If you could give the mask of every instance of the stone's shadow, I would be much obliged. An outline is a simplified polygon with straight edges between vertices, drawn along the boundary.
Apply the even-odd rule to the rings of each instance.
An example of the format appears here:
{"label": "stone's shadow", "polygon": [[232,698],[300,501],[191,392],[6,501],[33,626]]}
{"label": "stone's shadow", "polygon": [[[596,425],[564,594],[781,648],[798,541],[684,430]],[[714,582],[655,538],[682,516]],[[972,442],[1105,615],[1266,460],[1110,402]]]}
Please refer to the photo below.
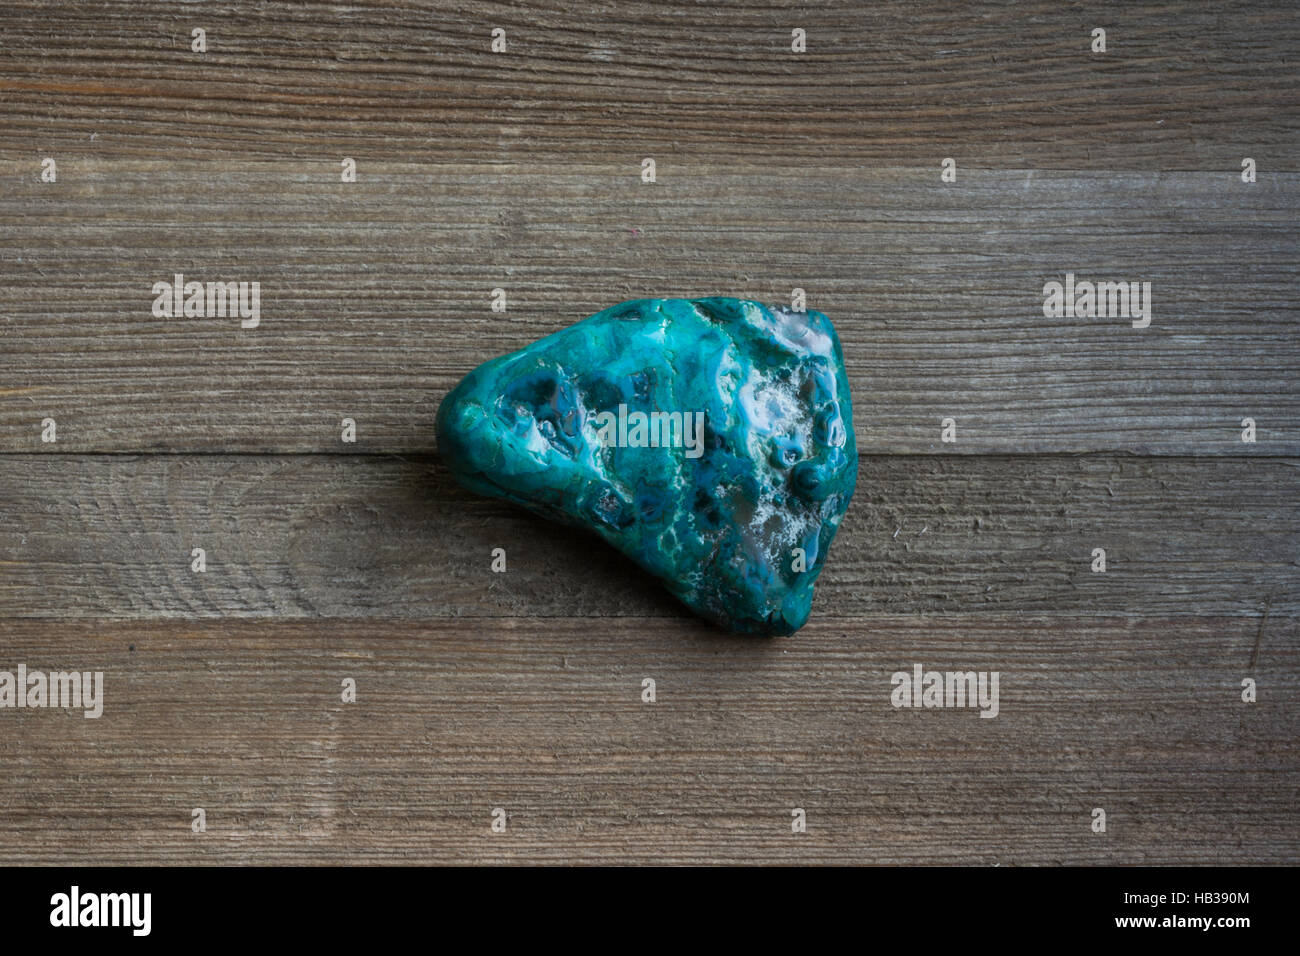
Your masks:
{"label": "stone's shadow", "polygon": [[[524,617],[639,617],[688,621],[700,620],[668,592],[659,581],[591,532],[542,519],[521,506],[476,495],[457,484],[437,455],[387,459],[388,478],[367,503],[367,533],[355,535],[347,564],[385,573],[367,583],[368,588],[389,594],[390,606],[405,607],[409,616],[426,617],[512,614]],[[493,553],[498,547],[506,551],[506,572],[492,572]],[[397,595],[395,582],[405,580],[414,587],[414,593]],[[399,571],[398,564],[406,553],[413,555],[408,568]]]}
{"label": "stone's shadow", "polygon": [[[684,639],[703,639],[720,650],[746,643],[773,646],[756,635],[735,635],[689,611],[653,576],[592,533],[544,519],[512,503],[475,495],[457,484],[436,454],[400,456],[336,456],[324,481],[332,489],[315,499],[288,495],[267,505],[284,516],[284,528],[265,527],[250,533],[273,534],[280,541],[269,546],[283,556],[275,572],[286,578],[268,592],[294,595],[293,607],[280,610],[317,617],[423,620],[454,618],[569,620],[598,634],[602,617],[614,621],[642,620],[650,629],[662,625],[682,632]],[[506,551],[506,572],[492,572],[493,550]]]}

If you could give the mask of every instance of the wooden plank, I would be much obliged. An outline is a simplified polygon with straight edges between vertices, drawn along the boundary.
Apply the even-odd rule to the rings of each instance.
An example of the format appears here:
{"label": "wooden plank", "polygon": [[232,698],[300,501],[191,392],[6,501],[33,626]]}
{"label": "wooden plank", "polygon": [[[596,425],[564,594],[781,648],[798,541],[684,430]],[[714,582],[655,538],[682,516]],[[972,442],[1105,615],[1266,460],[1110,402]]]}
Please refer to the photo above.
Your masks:
{"label": "wooden plank", "polygon": [[[0,206],[0,251],[7,277],[0,291],[0,451],[42,451],[42,420],[56,420],[59,451],[373,451],[423,454],[434,450],[432,422],[438,401],[469,369],[616,302],[632,298],[724,294],[785,303],[796,286],[834,320],[845,345],[862,447],[877,453],[1117,451],[1168,454],[1300,454],[1300,297],[1295,250],[1300,243],[1300,176],[1271,176],[1251,186],[1228,174],[961,172],[958,184],[941,184],[934,170],[666,165],[648,186],[633,165],[366,166],[357,184],[340,183],[332,160],[232,165],[86,161],[64,163],[58,184],[38,183],[30,165],[6,164]],[[1043,287],[1071,272],[1084,279],[1151,282],[1152,325],[1136,330],[1128,318],[1045,318]],[[261,292],[259,328],[242,330],[238,318],[157,318],[152,313],[155,282],[171,283],[176,272],[197,281],[257,281]],[[338,440],[344,416],[357,421],[357,445]],[[940,422],[957,421],[957,443],[940,443]],[[508,311],[491,312],[491,289],[505,289]],[[1240,440],[1244,418],[1257,422],[1257,444]]]}
{"label": "wooden plank", "polygon": [[[841,0],[809,10],[780,3],[662,4],[648,2],[493,5],[479,10],[456,2],[206,3],[200,8],[163,2],[29,2],[6,4],[0,24],[0,157],[29,159],[34,154],[210,158],[319,156],[459,161],[469,156],[516,160],[651,155],[724,159],[740,154],[931,167],[952,154],[971,166],[1122,169],[1239,169],[1242,155],[1253,155],[1264,169],[1297,171],[1297,74],[1290,66],[1300,35],[1292,3],[1275,0],[1240,9],[1146,2],[1089,10],[1047,2],[946,5]],[[506,30],[507,52],[492,54],[489,35],[495,26]],[[807,30],[807,53],[791,53],[793,28]],[[207,52],[191,52],[191,30],[207,29]],[[1089,49],[1097,26],[1108,30],[1105,54]]]}
{"label": "wooden plank", "polygon": [[[1300,863],[1294,799],[1300,776],[1296,696],[1300,691],[1300,643],[1293,622],[1268,628],[1255,666],[1256,623],[1239,618],[1043,618],[978,614],[955,617],[879,616],[817,624],[780,641],[725,639],[703,626],[633,618],[585,624],[537,619],[421,622],[3,622],[0,668],[101,670],[104,713],[96,720],[69,711],[0,709],[0,863],[605,862],[766,862],[1036,864]],[[895,709],[890,675],[916,665],[999,672],[999,716],[981,720],[975,710]],[[1259,702],[1242,703],[1240,680],[1258,679]],[[791,834],[791,809],[807,810],[808,833]],[[506,834],[488,831],[495,806],[508,812]],[[1105,835],[1090,831],[1095,806],[1108,812]],[[191,832],[191,811],[205,809],[207,832]],[[357,681],[357,703],[340,702],[346,678]],[[656,680],[655,703],[640,700],[645,677]]]}
{"label": "wooden plank", "polygon": [[[503,503],[475,497],[458,488],[437,460],[341,456],[35,456],[0,456],[0,617],[359,618],[525,617],[569,620],[630,615],[689,623],[691,617],[650,578],[607,546]],[[1032,612],[1235,616],[1257,620],[1267,606],[1279,621],[1300,612],[1300,577],[1296,571],[1300,526],[1300,466],[1289,460],[951,456],[865,457],[856,494],[819,582],[814,619],[834,620],[874,613]],[[507,573],[490,572],[492,550],[507,550]],[[1093,548],[1107,550],[1107,572],[1092,572]],[[204,548],[207,571],[190,571],[192,548]]]}

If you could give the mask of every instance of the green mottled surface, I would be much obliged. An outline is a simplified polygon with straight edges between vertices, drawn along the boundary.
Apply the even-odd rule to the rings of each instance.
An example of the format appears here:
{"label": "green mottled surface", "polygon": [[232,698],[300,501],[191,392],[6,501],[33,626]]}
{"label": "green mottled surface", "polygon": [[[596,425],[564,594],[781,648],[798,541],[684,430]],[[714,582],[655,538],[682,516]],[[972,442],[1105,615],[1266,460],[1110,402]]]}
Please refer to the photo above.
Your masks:
{"label": "green mottled surface", "polygon": [[[658,578],[693,611],[736,632],[785,635],[804,625],[810,613],[815,582],[855,486],[857,463],[850,399],[839,342],[829,319],[817,312],[798,313],[735,299],[711,298],[698,300],[638,300],[611,307],[515,353],[491,360],[469,374],[443,401],[437,416],[438,449],[459,482],[474,492],[514,501],[543,516],[588,527]],[[691,445],[687,427],[658,431],[670,447],[628,447],[637,440],[634,413],[704,413],[700,442]],[[610,420],[622,407],[628,425],[624,445]],[[802,549],[804,566],[799,569],[795,549]]]}

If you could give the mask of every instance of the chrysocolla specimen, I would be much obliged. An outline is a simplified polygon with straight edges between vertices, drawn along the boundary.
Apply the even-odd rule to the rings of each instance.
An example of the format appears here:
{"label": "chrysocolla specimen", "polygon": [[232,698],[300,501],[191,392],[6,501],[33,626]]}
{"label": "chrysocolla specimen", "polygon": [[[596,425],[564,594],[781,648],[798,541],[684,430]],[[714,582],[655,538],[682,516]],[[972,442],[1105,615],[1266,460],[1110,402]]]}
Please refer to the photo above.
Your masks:
{"label": "chrysocolla specimen", "polygon": [[797,312],[730,298],[644,299],[613,306],[512,354],[492,359],[472,372],[444,398],[437,415],[438,449],[456,479],[470,491],[518,503],[541,516],[590,529],[658,578],[690,609],[732,631],[768,635],[791,633],[807,622],[815,583],[855,486],[858,463],[848,384],[839,341],[830,320],[816,311]]}

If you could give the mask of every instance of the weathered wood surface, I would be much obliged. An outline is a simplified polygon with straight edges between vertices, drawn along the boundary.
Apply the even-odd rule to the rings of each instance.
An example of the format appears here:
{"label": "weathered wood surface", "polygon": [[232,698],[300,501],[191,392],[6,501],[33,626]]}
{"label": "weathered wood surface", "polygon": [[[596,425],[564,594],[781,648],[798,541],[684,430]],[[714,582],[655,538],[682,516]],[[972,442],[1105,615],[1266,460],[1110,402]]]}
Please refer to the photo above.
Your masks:
{"label": "weathered wood surface", "polygon": [[[371,456],[36,456],[0,458],[0,617],[131,617],[520,618],[659,617],[687,624],[690,614],[614,550],[586,533],[537,519],[518,507],[473,496],[458,487],[438,461]],[[1036,612],[1260,617],[1267,607],[1278,621],[1300,612],[1300,463],[1286,459],[1107,458],[1064,456],[887,456],[862,459],[857,493],[818,584],[816,618],[857,620],[874,613]],[[490,571],[493,548],[507,550],[507,573]],[[1106,550],[1106,573],[1092,572],[1093,548]],[[204,549],[207,571],[191,571],[193,548]]]}
{"label": "weathered wood surface", "polygon": [[[105,715],[0,709],[0,863],[531,862],[1300,863],[1300,527],[1300,215],[1299,22],[1292,5],[836,3],[462,5],[458,4],[8,3],[0,22],[0,668],[103,670]],[[785,640],[732,639],[692,618],[604,545],[455,489],[434,456],[433,414],[444,392],[471,367],[626,297],[724,294],[784,303],[796,286],[837,322],[852,375],[863,474],[806,629]],[[1044,319],[1042,285],[1070,270],[1082,278],[1151,281],[1155,315],[1142,331],[1122,319]],[[1000,713],[895,710],[889,677],[913,666],[1001,672]],[[191,279],[260,281],[263,321],[153,318],[151,286],[179,271]],[[508,573],[489,572],[490,548],[507,548]],[[492,807],[509,811],[508,833],[488,832]],[[788,53],[792,28],[808,30],[808,53]],[[191,27],[208,30],[208,53],[190,52]],[[808,833],[790,833],[791,808],[808,810]],[[494,26],[507,29],[508,53],[488,52]],[[939,443],[941,418],[957,419],[957,443]],[[339,442],[341,418],[357,420],[358,443]],[[357,183],[338,181],[343,156],[357,159]],[[1107,54],[1088,51],[1095,26],[1107,29]],[[188,570],[193,547],[207,549],[208,571]],[[206,808],[208,832],[190,832],[192,808]],[[1107,834],[1090,830],[1092,808],[1107,809]],[[507,290],[508,312],[488,310],[493,288]],[[642,158],[657,160],[657,183],[640,182]],[[957,182],[939,181],[943,157],[958,161]],[[346,677],[358,680],[358,703],[339,701]],[[1094,547],[1107,549],[1107,573],[1089,570]],[[1258,703],[1241,702],[1245,677],[1259,681]],[[1241,182],[1242,158],[1257,160],[1258,182]],[[40,181],[44,157],[58,161],[58,182]],[[657,702],[641,703],[642,678],[657,680]],[[43,418],[57,420],[57,443],[41,443]],[[1245,417],[1257,420],[1258,443],[1240,441]]]}
{"label": "weathered wood surface", "polygon": [[[554,157],[736,156],[928,167],[953,154],[975,167],[1238,170],[1244,154],[1275,170],[1300,170],[1295,111],[1300,81],[1291,65],[1300,31],[1290,0],[1258,3],[1069,5],[1052,2],[945,4],[835,2],[810,6],[782,3],[563,3],[474,6],[444,0],[432,3],[7,3],[0,60],[0,157],[31,157],[37,149],[60,154],[195,158],[340,156],[445,161],[470,155],[526,161]],[[191,53],[191,29],[207,29],[208,52]],[[1091,31],[1107,29],[1107,53],[1091,54]],[[791,30],[807,30],[807,53],[791,53]],[[506,30],[507,53],[490,52],[492,28]]]}
{"label": "weathered wood surface", "polygon": [[[1258,627],[1244,618],[1049,618],[973,614],[930,618],[879,616],[813,624],[786,641],[731,640],[701,624],[662,620],[439,622],[6,622],[6,650],[32,667],[94,669],[105,674],[103,716],[10,710],[0,747],[0,862],[464,862],[468,861],[958,863],[966,864],[1300,862],[1294,816],[1300,769],[1294,710],[1300,691],[1300,645],[1294,625],[1270,627],[1252,667]],[[974,710],[912,711],[890,705],[891,675],[914,665],[1000,671],[1000,716],[982,720]],[[1261,684],[1258,704],[1240,703],[1240,678],[1254,674]],[[792,835],[790,811],[807,810],[808,833]],[[488,830],[496,806],[509,814],[506,834]],[[1107,833],[1091,833],[1093,808],[1107,809]],[[340,703],[341,682],[357,680],[357,703]],[[207,833],[191,832],[191,810],[206,811]],[[656,679],[656,703],[640,700],[644,677]]]}
{"label": "weathered wood surface", "polygon": [[[345,451],[430,452],[436,403],[469,369],[626,298],[724,294],[786,303],[796,286],[835,321],[846,351],[861,443],[874,452],[1132,451],[1177,454],[1300,454],[1300,282],[1300,175],[1272,175],[1250,186],[1233,174],[960,172],[957,184],[942,184],[935,169],[662,167],[656,184],[641,184],[638,165],[362,167],[357,184],[341,183],[334,160],[217,167],[208,163],[67,161],[53,185],[9,163],[0,208],[0,251],[8,273],[0,294],[0,450],[41,451],[42,421],[57,421],[59,450]],[[1042,286],[1069,273],[1085,278],[1151,282],[1152,325],[1136,330],[1127,318],[1046,318]],[[259,281],[262,324],[246,331],[236,318],[156,318],[153,285],[178,273],[197,281]],[[357,422],[356,446],[338,441],[343,416]],[[957,442],[940,443],[940,422],[956,419]],[[1257,422],[1257,444],[1241,442],[1242,419]],[[492,289],[505,289],[508,312],[491,312]]]}

